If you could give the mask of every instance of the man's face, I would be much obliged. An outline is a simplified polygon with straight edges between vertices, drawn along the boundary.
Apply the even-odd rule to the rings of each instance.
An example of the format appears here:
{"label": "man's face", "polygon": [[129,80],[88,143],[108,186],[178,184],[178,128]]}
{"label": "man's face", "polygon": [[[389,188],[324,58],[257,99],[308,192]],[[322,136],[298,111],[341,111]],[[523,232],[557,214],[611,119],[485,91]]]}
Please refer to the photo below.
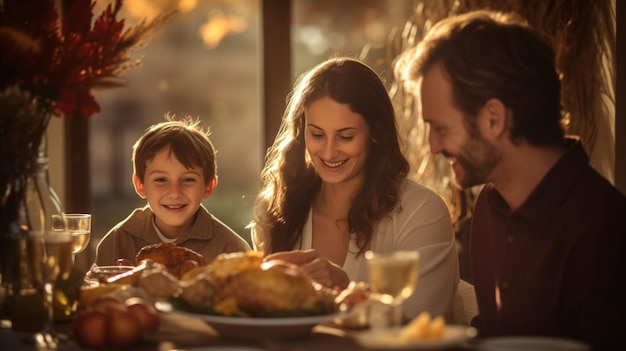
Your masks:
{"label": "man's face", "polygon": [[493,169],[499,162],[501,158],[499,151],[483,137],[477,125],[464,115],[453,103],[452,87],[441,65],[437,64],[428,70],[424,75],[421,87],[421,98],[422,116],[425,123],[429,125],[429,145],[433,154],[441,153],[451,161],[451,165],[457,185],[463,188],[467,188],[489,182]]}

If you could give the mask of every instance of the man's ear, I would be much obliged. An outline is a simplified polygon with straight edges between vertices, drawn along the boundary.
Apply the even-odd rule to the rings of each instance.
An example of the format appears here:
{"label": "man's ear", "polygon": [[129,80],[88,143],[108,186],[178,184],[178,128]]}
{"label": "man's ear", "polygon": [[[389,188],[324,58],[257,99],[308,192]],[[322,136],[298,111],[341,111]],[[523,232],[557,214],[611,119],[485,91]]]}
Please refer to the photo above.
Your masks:
{"label": "man's ear", "polygon": [[498,99],[492,98],[487,101],[483,109],[485,113],[486,121],[486,126],[489,131],[493,136],[497,137],[506,136],[508,131],[508,120],[507,116],[508,110],[502,101]]}
{"label": "man's ear", "polygon": [[218,182],[218,177],[216,176],[206,185],[205,190],[205,192],[203,198],[207,198],[212,194],[216,187]]}
{"label": "man's ear", "polygon": [[133,176],[133,183],[135,190],[136,193],[143,199],[147,198],[146,197],[144,190],[144,185],[142,181],[141,181],[136,173],[134,173]]}

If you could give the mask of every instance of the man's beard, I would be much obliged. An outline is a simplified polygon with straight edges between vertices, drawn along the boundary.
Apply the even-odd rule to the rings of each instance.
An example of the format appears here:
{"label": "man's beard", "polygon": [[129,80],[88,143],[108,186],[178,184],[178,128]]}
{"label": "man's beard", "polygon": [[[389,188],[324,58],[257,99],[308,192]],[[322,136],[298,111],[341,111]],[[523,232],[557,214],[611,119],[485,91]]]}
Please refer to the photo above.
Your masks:
{"label": "man's beard", "polygon": [[444,151],[443,154],[447,157],[453,156],[458,164],[462,167],[464,171],[461,177],[453,170],[453,183],[460,188],[468,188],[488,182],[490,174],[494,168],[501,160],[501,154],[496,148],[479,135],[471,137],[467,140],[461,151],[458,155],[452,155]]}

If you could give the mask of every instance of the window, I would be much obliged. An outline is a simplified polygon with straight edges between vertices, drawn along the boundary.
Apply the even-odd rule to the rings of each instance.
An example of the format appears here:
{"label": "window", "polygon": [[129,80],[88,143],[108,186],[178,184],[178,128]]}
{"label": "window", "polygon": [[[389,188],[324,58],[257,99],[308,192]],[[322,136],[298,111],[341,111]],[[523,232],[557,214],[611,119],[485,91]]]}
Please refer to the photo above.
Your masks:
{"label": "window", "polygon": [[[261,163],[259,80],[258,5],[255,0],[225,1],[199,1],[194,8],[166,25],[149,39],[145,48],[134,51],[137,57],[142,59],[142,65],[123,73],[129,84],[123,88],[98,91],[96,97],[101,106],[101,114],[92,117],[90,142],[93,233],[90,245],[93,257],[88,258],[88,265],[95,257],[95,248],[99,240],[109,229],[129,215],[132,210],[146,203],[135,194],[133,187],[131,154],[133,144],[150,125],[163,121],[166,113],[182,116],[187,115],[201,119],[204,126],[209,126],[212,132],[211,138],[217,151],[218,173],[218,185],[212,196],[203,202],[208,209],[246,239],[247,231],[243,229],[249,220],[257,190]],[[130,2],[125,2],[125,18],[132,18]],[[140,8],[140,19],[153,9]]]}

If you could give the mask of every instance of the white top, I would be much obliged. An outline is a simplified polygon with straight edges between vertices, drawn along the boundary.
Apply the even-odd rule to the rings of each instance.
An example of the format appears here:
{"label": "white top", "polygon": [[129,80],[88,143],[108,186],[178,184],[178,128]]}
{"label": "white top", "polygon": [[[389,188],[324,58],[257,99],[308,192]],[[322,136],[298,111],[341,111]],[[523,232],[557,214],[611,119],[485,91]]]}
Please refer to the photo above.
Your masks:
{"label": "white top", "polygon": [[[449,211],[442,198],[429,188],[407,179],[401,190],[401,207],[386,218],[380,221],[377,226],[377,232],[373,235],[370,248],[374,252],[387,252],[399,250],[416,250],[420,252],[419,275],[415,292],[403,305],[403,311],[406,316],[413,318],[423,311],[427,311],[433,316],[439,315],[447,317],[459,282],[459,268],[455,237]],[[358,249],[353,238],[349,244],[349,249],[342,267],[352,281],[368,282],[367,262],[363,255],[356,257]],[[303,229],[302,244],[297,249],[312,249],[312,215],[311,210]],[[252,237],[255,249],[261,250],[264,245],[258,228],[253,228]]]}

